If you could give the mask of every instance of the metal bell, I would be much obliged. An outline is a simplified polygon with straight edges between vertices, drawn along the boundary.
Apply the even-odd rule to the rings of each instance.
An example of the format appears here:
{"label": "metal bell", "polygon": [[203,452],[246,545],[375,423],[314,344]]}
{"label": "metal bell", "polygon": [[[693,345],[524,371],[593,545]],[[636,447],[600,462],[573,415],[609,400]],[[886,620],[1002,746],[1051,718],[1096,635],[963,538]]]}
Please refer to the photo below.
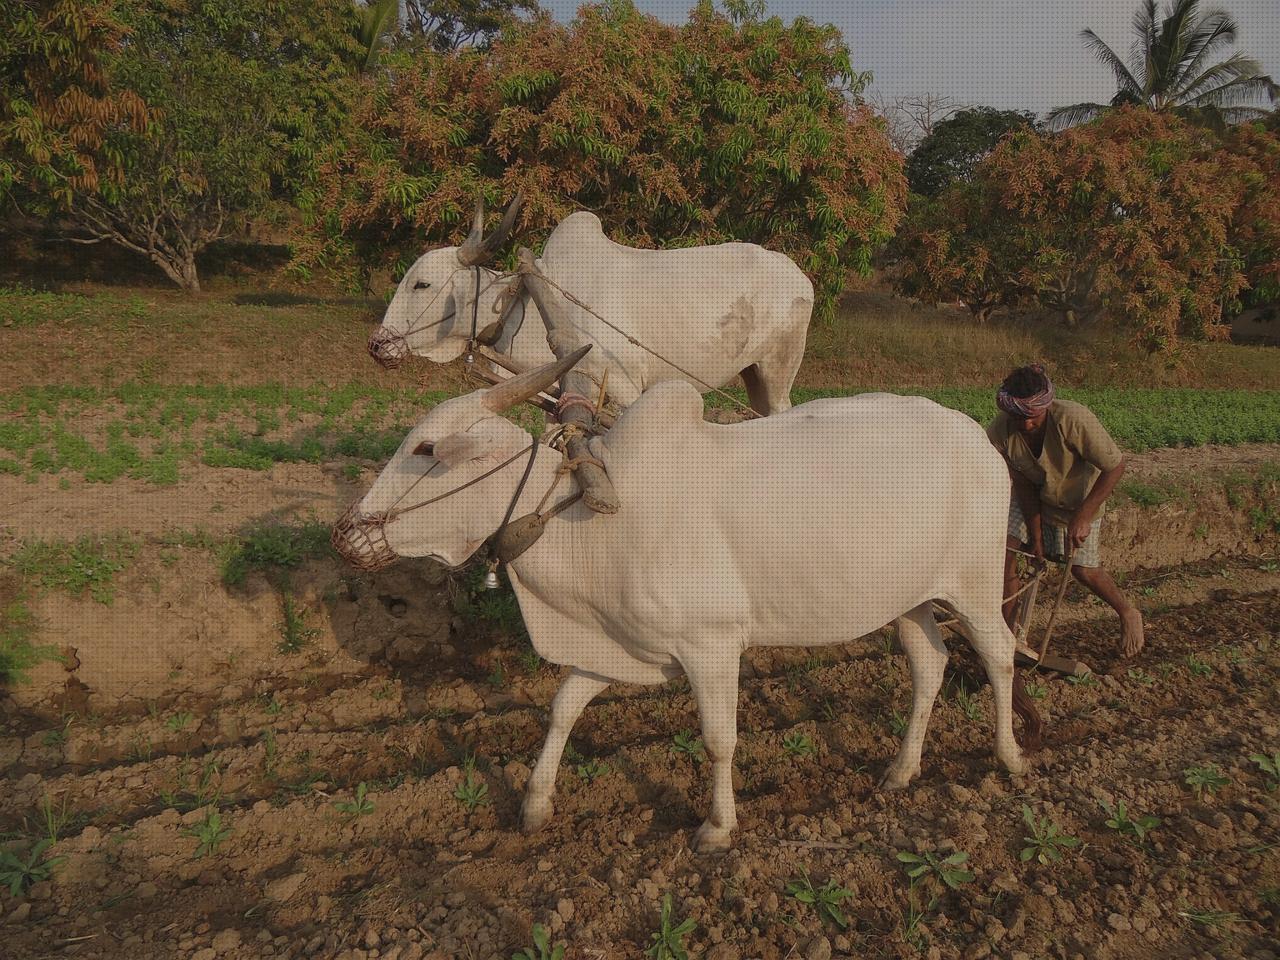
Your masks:
{"label": "metal bell", "polygon": [[490,590],[495,590],[499,588],[499,580],[495,569],[490,567],[484,578],[483,584],[485,589]]}

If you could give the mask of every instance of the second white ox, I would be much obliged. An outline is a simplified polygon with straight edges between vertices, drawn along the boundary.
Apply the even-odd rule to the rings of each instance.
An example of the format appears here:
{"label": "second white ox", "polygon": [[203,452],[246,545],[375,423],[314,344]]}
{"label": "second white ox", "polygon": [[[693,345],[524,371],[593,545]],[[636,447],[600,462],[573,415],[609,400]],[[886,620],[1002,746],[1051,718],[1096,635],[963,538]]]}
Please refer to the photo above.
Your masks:
{"label": "second white ox", "polygon": [[[734,425],[706,424],[699,392],[676,380],[648,390],[593,447],[629,506],[615,517],[596,516],[578,502],[548,522],[543,536],[507,568],[533,645],[543,659],[572,667],[551,706],[549,733],[532,774],[522,811],[523,827],[534,830],[550,816],[555,776],[571,727],[589,701],[611,682],[658,683],[687,673],[699,710],[712,776],[711,811],[694,839],[699,850],[725,848],[736,823],[732,778],[740,655],[750,645],[836,645],[896,621],[912,675],[913,700],[908,729],[882,784],[901,788],[917,774],[928,720],[948,656],[929,601],[938,600],[953,611],[984,664],[994,690],[996,755],[1011,772],[1026,770],[1010,719],[1014,640],[1001,615],[1002,565],[1011,480],[1004,462],[972,419],[923,399],[880,394],[809,402],[778,416]],[[335,527],[334,544],[351,562],[373,570],[399,557],[431,557],[454,567],[466,561],[499,527],[515,497],[514,516],[563,500],[574,490],[552,450],[535,457],[524,488],[517,487],[535,448],[529,434],[498,414],[560,377],[568,361],[442,403],[415,427],[369,491]]]}
{"label": "second white ox", "polygon": [[[666,379],[688,379],[702,390],[723,386],[741,374],[753,408],[763,416],[790,407],[790,390],[802,360],[814,296],[811,282],[789,257],[746,242],[664,250],[635,249],[612,242],[604,235],[600,220],[592,213],[577,211],[554,229],[537,264],[543,275],[579,299],[609,324],[567,302],[564,307],[581,340],[597,345],[583,370],[598,381],[607,367],[609,394],[622,406],[632,403],[644,389]],[[480,264],[500,246],[514,221],[515,202],[492,237],[482,238],[480,211],[468,240],[460,247],[439,248],[422,255],[404,275],[377,331],[370,338],[369,351],[382,364],[393,367],[411,353],[442,364],[462,355],[470,338],[498,319],[508,281]],[[543,319],[527,290],[519,296],[493,347],[524,371],[553,360]]]}

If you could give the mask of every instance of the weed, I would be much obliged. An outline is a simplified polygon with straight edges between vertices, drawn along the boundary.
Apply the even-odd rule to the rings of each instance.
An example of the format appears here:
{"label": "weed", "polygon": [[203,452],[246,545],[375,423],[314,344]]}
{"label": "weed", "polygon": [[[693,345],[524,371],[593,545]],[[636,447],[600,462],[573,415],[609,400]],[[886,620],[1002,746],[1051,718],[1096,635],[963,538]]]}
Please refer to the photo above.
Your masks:
{"label": "weed", "polygon": [[835,722],[839,716],[836,703],[832,697],[828,696],[822,699],[819,712],[823,720],[827,722]]}
{"label": "weed", "polygon": [[577,764],[574,768],[576,774],[580,779],[589,784],[608,773],[610,769],[608,765],[595,758],[592,758]]}
{"label": "weed", "polygon": [[1203,766],[1187,768],[1183,770],[1186,785],[1190,786],[1197,800],[1202,800],[1205,793],[1212,795],[1222,787],[1227,785],[1230,781],[1218,768],[1215,764],[1210,763]]}
{"label": "weed", "polygon": [[1034,700],[1042,700],[1046,697],[1048,690],[1047,685],[1038,681],[1028,681],[1025,685],[1025,690],[1028,696]]}
{"label": "weed", "polygon": [[955,703],[967,719],[972,722],[979,721],[982,717],[982,708],[974,696],[962,687],[957,690],[954,699]]}
{"label": "weed", "polygon": [[816,751],[816,747],[811,738],[804,734],[796,732],[783,737],[783,748],[790,756],[802,758],[813,755]]}
{"label": "weed", "polygon": [[214,854],[219,846],[232,832],[229,825],[224,825],[219,811],[211,808],[206,813],[205,818],[192,828],[184,829],[182,834],[195,838],[198,842],[194,855],[195,859]]}
{"label": "weed", "polygon": [[1172,499],[1173,495],[1170,491],[1136,481],[1125,481],[1120,486],[1120,492],[1132,501],[1142,507],[1150,508],[1158,506]]}
{"label": "weed", "polygon": [[472,813],[478,806],[488,805],[488,794],[487,785],[482,781],[476,781],[474,769],[467,768],[463,782],[457,786],[453,795],[465,808],[468,813]]}
{"label": "weed", "polygon": [[541,669],[543,662],[536,650],[530,645],[523,648],[517,657],[523,671],[527,674],[532,675],[537,673]]}
{"label": "weed", "polygon": [[277,625],[281,635],[281,640],[277,647],[278,653],[289,654],[297,653],[319,634],[320,630],[306,626],[306,609],[296,604],[290,594],[286,593],[282,595],[282,608],[283,620]]}
{"label": "weed", "polygon": [[1266,786],[1269,791],[1275,791],[1280,785],[1280,750],[1269,756],[1261,753],[1250,754],[1249,759],[1256,765],[1267,780]]}
{"label": "weed", "polygon": [[278,573],[298,566],[308,560],[331,555],[329,526],[316,520],[296,526],[274,523],[263,524],[245,531],[234,541],[224,546],[222,560],[222,580],[228,587],[242,584],[250,571],[257,570]]}
{"label": "weed", "polygon": [[1217,931],[1227,926],[1242,923],[1242,919],[1237,913],[1211,909],[1197,910],[1178,911],[1178,915],[1200,925]]}
{"label": "weed", "polygon": [[1070,684],[1087,688],[1092,688],[1097,686],[1098,682],[1095,676],[1091,673],[1087,673],[1079,676],[1073,675],[1066,678]]}
{"label": "weed", "polygon": [[1140,844],[1145,838],[1146,834],[1161,824],[1161,818],[1149,815],[1138,816],[1135,820],[1130,818],[1124,801],[1117,801],[1114,808],[1102,800],[1101,805],[1108,818],[1104,823],[1107,827],[1123,835],[1133,836]]}
{"label": "weed", "polygon": [[1022,804],[1022,819],[1032,833],[1023,838],[1028,845],[1022,849],[1020,856],[1021,861],[1025,862],[1035,859],[1044,866],[1061,860],[1063,849],[1071,849],[1079,846],[1080,842],[1078,838],[1061,833],[1059,827],[1047,817],[1036,817],[1026,804]]}
{"label": "weed", "polygon": [[19,595],[6,606],[0,609],[0,686],[28,682],[28,671],[43,661],[61,659],[54,646],[32,644],[31,639],[35,632],[34,619],[23,596]]}
{"label": "weed", "polygon": [[491,688],[495,690],[500,690],[506,685],[506,674],[505,669],[501,661],[497,661],[492,669],[486,678],[486,681]]}
{"label": "weed", "polygon": [[357,786],[353,800],[335,802],[334,806],[341,813],[350,818],[366,816],[372,813],[375,808],[373,802],[367,798],[367,784],[362,781]]}
{"label": "weed", "polygon": [[696,763],[700,763],[705,757],[705,749],[702,739],[694,736],[690,730],[684,730],[674,735],[672,751],[677,754],[687,756]]}
{"label": "weed", "polygon": [[265,705],[264,709],[268,716],[276,717],[283,711],[283,705],[273,693],[269,702]]}
{"label": "weed", "polygon": [[355,482],[359,480],[363,469],[361,465],[354,463],[348,463],[343,465],[341,473],[344,479],[349,482]]}
{"label": "weed", "polygon": [[214,783],[219,773],[217,762],[210,758],[204,765],[200,776],[193,789],[187,789],[187,760],[183,761],[179,768],[178,786],[176,790],[162,790],[159,796],[164,805],[185,812],[220,803],[222,789]]}
{"label": "weed", "polygon": [[687,918],[678,924],[673,924],[673,907],[671,895],[668,893],[664,895],[661,911],[659,930],[651,935],[652,944],[646,951],[646,955],[656,960],[688,960],[688,953],[682,940],[698,926],[693,918]]}
{"label": "weed", "polygon": [[71,820],[72,816],[67,807],[67,798],[64,796],[60,805],[55,809],[52,799],[46,792],[40,806],[41,819],[44,827],[44,834],[51,844],[57,842],[62,831]]}
{"label": "weed", "polygon": [[183,711],[173,715],[165,722],[165,726],[170,730],[176,732],[181,732],[190,724],[194,717],[191,712]]}
{"label": "weed", "polygon": [[1211,676],[1214,672],[1212,667],[1200,660],[1193,654],[1188,654],[1185,662],[1189,672],[1192,677],[1204,677]]}
{"label": "weed", "polygon": [[899,851],[895,858],[905,865],[908,877],[913,881],[917,881],[927,876],[935,877],[950,889],[958,889],[960,884],[970,882],[975,878],[974,874],[962,866],[969,860],[969,855],[963,851],[957,851],[943,858],[939,858],[935,852],[927,851],[921,856],[907,851]]}
{"label": "weed", "polygon": [[821,888],[815,888],[806,870],[801,866],[801,879],[789,881],[786,888],[786,893],[801,903],[812,906],[818,914],[821,920],[830,920],[842,929],[848,928],[848,922],[840,908],[840,903],[853,896],[851,891],[830,880]]}
{"label": "weed", "polygon": [[32,885],[49,879],[53,867],[67,858],[62,856],[45,859],[44,853],[54,842],[46,838],[38,841],[28,850],[25,859],[8,849],[0,849],[0,884],[7,885],[11,896],[17,897]]}
{"label": "weed", "polygon": [[534,924],[532,931],[534,946],[525,948],[512,955],[511,960],[563,960],[567,948],[562,944],[551,945],[549,932],[540,924]]}
{"label": "weed", "polygon": [[26,542],[8,562],[18,574],[47,588],[61,588],[76,596],[82,596],[87,590],[94,601],[110,606],[114,597],[114,578],[136,554],[137,543],[125,535],[105,536],[85,535],[75,541],[59,540],[46,541],[36,540]]}
{"label": "weed", "polygon": [[1140,668],[1130,668],[1127,672],[1128,678],[1145,686],[1152,686],[1155,682],[1155,678]]}
{"label": "weed", "polygon": [[888,726],[894,736],[900,738],[904,735],[908,727],[908,723],[907,719],[895,710],[892,714],[888,722]]}

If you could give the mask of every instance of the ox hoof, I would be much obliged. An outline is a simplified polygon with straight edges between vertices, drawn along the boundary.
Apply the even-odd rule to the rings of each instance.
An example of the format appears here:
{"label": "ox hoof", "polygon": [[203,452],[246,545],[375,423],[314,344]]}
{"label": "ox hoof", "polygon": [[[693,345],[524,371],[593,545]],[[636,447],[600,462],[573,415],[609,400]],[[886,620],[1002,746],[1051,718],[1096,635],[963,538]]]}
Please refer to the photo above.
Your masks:
{"label": "ox hoof", "polygon": [[699,827],[695,834],[693,842],[693,849],[699,853],[710,853],[727,851],[731,844],[730,839],[733,827],[714,826],[709,819]]}
{"label": "ox hoof", "polygon": [[1019,776],[1027,774],[1031,770],[1031,765],[1024,755],[1020,753],[1007,758],[1002,759],[1003,764],[1010,775]]}
{"label": "ox hoof", "polygon": [[550,800],[535,801],[527,797],[521,806],[521,828],[524,833],[529,834],[535,833],[543,827],[551,817],[553,810],[552,804]]}
{"label": "ox hoof", "polygon": [[886,791],[895,791],[905,789],[919,772],[918,768],[914,770],[906,771],[891,765],[882,776],[878,784],[878,789]]}

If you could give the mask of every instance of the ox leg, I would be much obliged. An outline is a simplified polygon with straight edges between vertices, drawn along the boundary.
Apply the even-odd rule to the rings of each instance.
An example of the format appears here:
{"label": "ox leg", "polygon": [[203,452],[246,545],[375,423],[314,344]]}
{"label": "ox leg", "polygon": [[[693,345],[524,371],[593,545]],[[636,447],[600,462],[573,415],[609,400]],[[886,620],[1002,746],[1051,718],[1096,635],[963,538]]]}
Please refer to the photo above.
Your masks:
{"label": "ox leg", "polygon": [[558,768],[573,725],[588,703],[608,686],[608,680],[575,669],[562,683],[551,705],[549,731],[529,781],[521,810],[521,821],[524,832],[534,832],[546,823],[553,811],[552,801]]}
{"label": "ox leg", "polygon": [[905,614],[898,620],[899,639],[907,657],[912,679],[912,704],[911,715],[897,756],[887,769],[880,782],[881,788],[892,790],[904,788],[920,771],[921,757],[928,722],[938,693],[941,687],[948,658],[948,652],[932,614],[932,604],[926,603]]}
{"label": "ox leg", "polygon": [[1027,772],[1029,766],[1013,734],[1013,696],[1015,639],[998,608],[978,616],[952,605],[960,624],[982,662],[992,687],[995,710],[995,750],[997,757],[1010,773],[1017,775]]}
{"label": "ox leg", "polygon": [[711,768],[711,808],[708,816],[695,834],[693,848],[699,852],[726,851],[730,845],[730,837],[737,824],[732,778],[733,757],[736,746],[737,727],[736,722],[740,662],[736,646],[731,655],[714,653],[714,645],[709,644],[688,661],[680,661],[688,676],[698,707],[706,752]]}

